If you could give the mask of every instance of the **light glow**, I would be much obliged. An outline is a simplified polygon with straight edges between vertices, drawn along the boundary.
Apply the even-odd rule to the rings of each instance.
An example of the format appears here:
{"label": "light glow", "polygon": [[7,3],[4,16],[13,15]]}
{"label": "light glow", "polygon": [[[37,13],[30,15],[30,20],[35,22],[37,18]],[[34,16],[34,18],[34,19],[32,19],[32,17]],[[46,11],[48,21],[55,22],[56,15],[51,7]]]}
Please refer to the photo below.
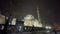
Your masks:
{"label": "light glow", "polygon": [[49,26],[44,27],[47,29],[51,29],[53,27]]}

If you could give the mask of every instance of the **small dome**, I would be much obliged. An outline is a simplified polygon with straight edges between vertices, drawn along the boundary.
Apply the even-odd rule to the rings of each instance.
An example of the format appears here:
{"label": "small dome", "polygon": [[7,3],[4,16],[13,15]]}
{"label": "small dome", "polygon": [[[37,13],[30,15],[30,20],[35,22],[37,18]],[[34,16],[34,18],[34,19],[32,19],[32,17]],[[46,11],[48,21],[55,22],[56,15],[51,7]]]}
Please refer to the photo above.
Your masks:
{"label": "small dome", "polygon": [[32,15],[25,15],[27,16],[23,18],[25,19],[34,19],[34,16]]}

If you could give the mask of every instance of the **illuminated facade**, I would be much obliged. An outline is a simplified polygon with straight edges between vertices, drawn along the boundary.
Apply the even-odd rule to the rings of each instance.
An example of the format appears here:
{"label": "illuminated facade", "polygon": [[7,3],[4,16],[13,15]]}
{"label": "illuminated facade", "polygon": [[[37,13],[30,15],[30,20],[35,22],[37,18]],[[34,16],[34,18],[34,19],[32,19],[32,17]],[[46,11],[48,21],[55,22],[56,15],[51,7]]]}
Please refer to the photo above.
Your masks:
{"label": "illuminated facade", "polygon": [[42,23],[41,25],[38,20],[33,17],[35,16],[29,15],[28,15],[24,17],[24,26],[29,26],[33,27],[31,26],[38,27],[42,27]]}
{"label": "illuminated facade", "polygon": [[34,16],[30,15],[28,15],[24,17],[24,26],[33,26],[33,24]]}
{"label": "illuminated facade", "polygon": [[5,24],[5,16],[4,16],[0,14],[0,24]]}
{"label": "illuminated facade", "polygon": [[16,18],[13,18],[12,21],[11,25],[12,23],[12,25],[16,25]]}

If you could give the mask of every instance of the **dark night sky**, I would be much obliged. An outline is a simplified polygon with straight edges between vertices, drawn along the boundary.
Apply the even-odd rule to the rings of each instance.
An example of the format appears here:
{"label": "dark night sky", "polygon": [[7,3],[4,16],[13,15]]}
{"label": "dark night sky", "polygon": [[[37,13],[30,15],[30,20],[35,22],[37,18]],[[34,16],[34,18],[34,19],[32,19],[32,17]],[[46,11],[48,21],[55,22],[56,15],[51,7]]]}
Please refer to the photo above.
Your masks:
{"label": "dark night sky", "polygon": [[33,15],[37,18],[36,10],[37,11],[36,9],[38,5],[39,7],[39,8],[41,19],[43,22],[50,23],[56,23],[60,24],[60,2],[57,0],[13,0],[12,3],[13,4],[10,4],[11,0],[2,1],[4,0],[2,0],[0,3],[0,10],[7,13],[7,10],[8,12],[10,7],[11,8],[10,6],[12,6],[12,8],[11,11],[10,12],[13,14],[11,15],[17,16],[18,19],[22,18],[26,15],[28,14],[32,14]]}

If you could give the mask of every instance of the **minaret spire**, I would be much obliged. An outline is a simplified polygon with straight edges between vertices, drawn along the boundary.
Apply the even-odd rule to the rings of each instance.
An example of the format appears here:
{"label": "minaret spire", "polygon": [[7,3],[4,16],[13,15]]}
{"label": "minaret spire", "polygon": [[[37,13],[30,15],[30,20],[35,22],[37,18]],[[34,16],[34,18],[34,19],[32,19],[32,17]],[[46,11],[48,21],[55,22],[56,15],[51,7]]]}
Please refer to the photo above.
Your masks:
{"label": "minaret spire", "polygon": [[40,18],[39,7],[37,5],[37,14],[39,22],[40,22]]}
{"label": "minaret spire", "polygon": [[41,28],[42,26],[42,22],[41,24],[40,16],[39,7],[37,5],[37,13],[38,19],[40,26]]}

